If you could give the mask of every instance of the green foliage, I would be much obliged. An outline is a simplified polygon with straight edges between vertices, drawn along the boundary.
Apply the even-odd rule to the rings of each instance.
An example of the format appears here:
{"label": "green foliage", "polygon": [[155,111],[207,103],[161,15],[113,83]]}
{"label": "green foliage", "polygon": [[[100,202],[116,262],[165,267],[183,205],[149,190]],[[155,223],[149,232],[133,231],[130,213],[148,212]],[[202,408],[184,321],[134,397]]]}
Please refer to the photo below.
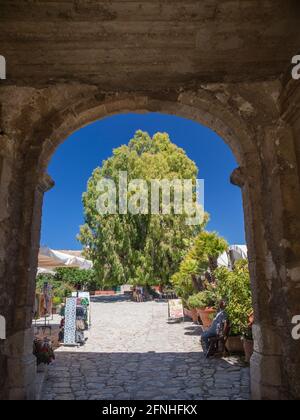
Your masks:
{"label": "green foliage", "polygon": [[66,297],[70,296],[77,286],[81,286],[88,290],[96,290],[98,287],[96,274],[94,270],[80,270],[79,268],[65,267],[60,267],[55,270],[55,274],[41,274],[37,276],[36,285],[37,291],[42,292],[43,288],[45,282],[49,283],[52,287],[54,299],[61,302]]}
{"label": "green foliage", "polygon": [[188,301],[188,305],[190,308],[199,309],[204,309],[208,307],[210,307],[214,308],[217,304],[217,295],[215,291],[211,288],[210,290],[205,290],[191,296],[190,297]]}
{"label": "green foliage", "polygon": [[83,287],[88,288],[95,282],[96,272],[92,269],[86,270],[82,270],[78,268],[68,267],[60,267],[55,270],[56,274],[55,276],[57,281],[73,286],[79,286]]}
{"label": "green foliage", "polygon": [[63,303],[63,299],[61,297],[57,296],[53,298],[53,306],[55,307]]}
{"label": "green foliage", "polygon": [[[237,262],[233,271],[223,267],[217,269],[217,259],[228,247],[227,242],[216,234],[203,231],[197,237],[193,246],[181,264],[179,271],[172,278],[172,282],[177,294],[182,298],[185,304],[191,308],[215,307],[220,300],[225,299],[228,305],[226,310],[231,323],[233,335],[249,334],[248,322],[249,316],[253,311],[252,306],[252,296],[250,284],[250,279],[248,267],[248,262],[244,260]],[[199,287],[202,291],[195,293]],[[206,280],[209,276],[211,283]]]}
{"label": "green foliage", "polygon": [[151,180],[155,179],[159,180],[190,179],[196,181],[198,171],[195,163],[188,158],[183,150],[174,145],[166,133],[157,133],[152,139],[147,132],[137,131],[128,145],[124,145],[113,151],[113,156],[102,163],[102,167],[95,169],[88,183],[87,190],[83,195],[83,200],[85,216],[85,225],[81,227],[78,237],[85,249],[85,255],[92,260],[99,277],[103,281],[102,285],[117,285],[127,283],[143,285],[168,284],[172,275],[178,271],[179,265],[189,248],[192,240],[200,232],[201,226],[187,226],[185,215],[164,215],[136,215],[128,214],[102,215],[97,211],[97,200],[100,194],[97,190],[97,183],[103,179],[111,179],[118,185],[119,173],[126,171],[128,175],[128,182],[134,179],[142,179],[146,181],[150,191]]}
{"label": "green foliage", "polygon": [[178,272],[172,276],[172,282],[174,289],[176,293],[182,300],[185,306],[189,306],[187,302],[190,296],[194,293],[195,293],[195,289],[191,278],[188,274],[188,276],[183,275],[182,271],[181,271],[179,272]]}
{"label": "green foliage", "polygon": [[215,233],[210,233],[203,230],[196,238],[192,247],[180,265],[179,271],[172,277],[172,283],[177,293],[184,301],[186,303],[189,297],[197,291],[205,288],[205,282],[203,282],[203,278],[209,270],[215,269],[215,260],[229,247],[226,241]]}
{"label": "green foliage", "polygon": [[55,281],[55,275],[42,273],[37,276],[36,283],[36,287],[37,291],[41,292],[43,288],[44,284],[44,283],[48,283],[52,285],[52,287]]}
{"label": "green foliage", "polygon": [[248,269],[248,262],[245,260],[241,260],[237,262],[233,271],[231,271],[223,267],[216,270],[215,274],[217,281],[217,292],[219,300],[226,299],[227,303],[226,311],[228,315],[232,328],[232,335],[238,335],[242,334],[248,330],[249,316],[253,312],[252,299],[249,270]]}
{"label": "green foliage", "polygon": [[226,240],[218,235],[216,232],[211,232],[203,231],[198,236],[192,249],[190,253],[190,257],[194,259],[197,263],[197,274],[205,274],[209,269],[212,274],[217,267],[217,260],[228,248],[228,244]]}

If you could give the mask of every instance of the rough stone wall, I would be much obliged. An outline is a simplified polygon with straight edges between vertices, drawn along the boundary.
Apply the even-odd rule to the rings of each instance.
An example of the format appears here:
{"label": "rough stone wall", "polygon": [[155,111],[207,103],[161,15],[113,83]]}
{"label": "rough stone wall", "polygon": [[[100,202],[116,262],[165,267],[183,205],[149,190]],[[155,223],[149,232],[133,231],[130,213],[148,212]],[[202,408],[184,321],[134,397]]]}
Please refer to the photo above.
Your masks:
{"label": "rough stone wall", "polygon": [[8,340],[0,343],[0,399],[33,399],[35,367],[31,352],[32,336],[31,325],[43,194],[52,185],[46,174],[48,161],[61,142],[75,130],[100,118],[125,111],[156,111],[174,114],[195,120],[218,132],[231,148],[240,166],[231,179],[242,188],[256,321],[255,332],[255,354],[252,361],[252,394],[255,399],[300,399],[300,376],[299,343],[291,339],[291,320],[293,315],[300,314],[300,196],[299,179],[300,157],[300,83],[291,82],[290,72],[285,79],[281,77],[299,46],[299,1],[290,0],[243,0],[164,1],[160,0],[122,1],[40,1],[30,2],[1,0],[0,21],[0,53],[6,55],[8,80],[0,85],[0,312],[7,318]]}
{"label": "rough stone wall", "polygon": [[259,80],[277,77],[283,72],[286,64],[299,48],[300,36],[299,29],[299,2],[295,0],[117,0],[106,1],[92,0],[61,1],[39,0],[35,1],[1,0],[0,31],[0,50],[6,55],[8,66],[8,77],[12,84],[46,86],[53,81],[70,81],[96,84],[103,89],[119,90],[122,85],[131,90],[160,89],[198,83]]}
{"label": "rough stone wall", "polygon": [[[281,274],[282,283],[279,285],[283,290],[285,314],[288,320],[292,319],[293,315],[300,315],[300,242],[299,238],[300,226],[300,198],[299,194],[300,188],[300,132],[299,128],[300,118],[300,85],[299,81],[294,81],[287,77],[288,83],[284,85],[284,89],[281,96],[281,118],[279,124],[280,126],[276,140],[276,150],[279,162],[278,165],[278,170],[280,177],[280,189],[282,197],[282,217],[281,221],[283,234],[280,242],[280,248],[282,251],[282,258],[280,262],[283,265],[285,261],[285,272],[279,267]],[[283,346],[283,368],[288,378],[289,386],[292,391],[293,398],[299,400],[300,390],[300,385],[299,381],[300,373],[300,360],[299,341],[291,340],[290,329],[287,324],[285,332],[286,336]]]}
{"label": "rough stone wall", "polygon": [[[41,209],[43,193],[50,185],[45,176],[48,161],[60,143],[74,130],[101,117],[124,111],[159,111],[173,113],[202,122],[218,132],[231,147],[241,167],[232,178],[241,186],[243,193],[256,319],[256,352],[252,363],[253,397],[260,399],[292,399],[300,396],[299,389],[300,366],[297,344],[290,337],[292,315],[299,310],[299,244],[298,235],[300,207],[298,161],[299,163],[298,118],[291,124],[288,111],[285,111],[281,83],[277,81],[260,83],[222,84],[208,84],[196,90],[168,90],[154,94],[120,92],[116,93],[101,92],[96,86],[77,85],[59,85],[45,89],[35,89],[8,87],[1,90],[1,218],[0,222],[1,248],[0,260],[1,264],[1,310],[8,318],[8,345],[0,348],[0,360],[6,379],[5,388],[11,398],[29,398],[33,391],[29,386],[35,373],[30,354],[32,308],[40,230]],[[25,355],[26,362],[19,360]]]}

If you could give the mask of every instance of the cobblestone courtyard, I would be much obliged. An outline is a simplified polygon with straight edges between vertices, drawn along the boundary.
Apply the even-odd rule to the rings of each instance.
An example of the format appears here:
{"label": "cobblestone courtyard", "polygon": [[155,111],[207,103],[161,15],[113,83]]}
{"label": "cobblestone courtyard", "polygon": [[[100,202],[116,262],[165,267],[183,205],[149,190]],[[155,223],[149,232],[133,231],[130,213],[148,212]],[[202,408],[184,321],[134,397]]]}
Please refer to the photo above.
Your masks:
{"label": "cobblestone courtyard", "polygon": [[51,365],[43,388],[42,399],[73,400],[100,399],[111,400],[118,399],[130,400],[148,399],[153,400],[164,399],[211,400],[230,399],[249,399],[249,369],[244,367],[234,358],[205,360],[199,342],[199,328],[190,322],[180,323],[169,323],[167,317],[167,304],[154,302],[137,304],[121,298],[102,298],[92,304],[92,328],[88,335],[88,340],[86,346],[76,349],[62,348],[57,351],[55,363]]}

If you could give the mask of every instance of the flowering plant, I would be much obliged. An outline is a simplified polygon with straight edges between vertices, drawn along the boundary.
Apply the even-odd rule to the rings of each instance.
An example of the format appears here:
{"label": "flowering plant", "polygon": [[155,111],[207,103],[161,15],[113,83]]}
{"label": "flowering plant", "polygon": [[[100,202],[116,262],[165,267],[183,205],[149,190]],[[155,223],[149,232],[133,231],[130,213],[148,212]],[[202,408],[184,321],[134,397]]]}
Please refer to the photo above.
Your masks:
{"label": "flowering plant", "polygon": [[37,365],[43,364],[47,364],[48,365],[54,361],[55,359],[55,355],[52,347],[50,341],[46,339],[42,341],[37,339],[34,340],[33,349],[33,353],[35,357],[36,355],[37,361]]}

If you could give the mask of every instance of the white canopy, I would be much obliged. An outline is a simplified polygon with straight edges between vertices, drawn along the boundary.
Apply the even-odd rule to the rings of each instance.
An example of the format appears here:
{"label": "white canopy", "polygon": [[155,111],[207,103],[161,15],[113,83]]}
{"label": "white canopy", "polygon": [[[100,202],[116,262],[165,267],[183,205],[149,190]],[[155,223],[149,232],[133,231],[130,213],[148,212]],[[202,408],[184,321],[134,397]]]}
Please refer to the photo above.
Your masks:
{"label": "white canopy", "polygon": [[218,259],[217,261],[218,265],[218,267],[229,267],[230,263],[229,264],[229,259],[227,253],[228,252],[224,252]]}
{"label": "white canopy", "polygon": [[93,267],[93,263],[90,261],[82,257],[76,255],[72,255],[64,252],[53,250],[47,247],[41,247],[40,250],[40,255],[48,257],[54,260],[55,261],[57,261],[58,265],[67,266],[78,267],[81,269],[90,269]]}

